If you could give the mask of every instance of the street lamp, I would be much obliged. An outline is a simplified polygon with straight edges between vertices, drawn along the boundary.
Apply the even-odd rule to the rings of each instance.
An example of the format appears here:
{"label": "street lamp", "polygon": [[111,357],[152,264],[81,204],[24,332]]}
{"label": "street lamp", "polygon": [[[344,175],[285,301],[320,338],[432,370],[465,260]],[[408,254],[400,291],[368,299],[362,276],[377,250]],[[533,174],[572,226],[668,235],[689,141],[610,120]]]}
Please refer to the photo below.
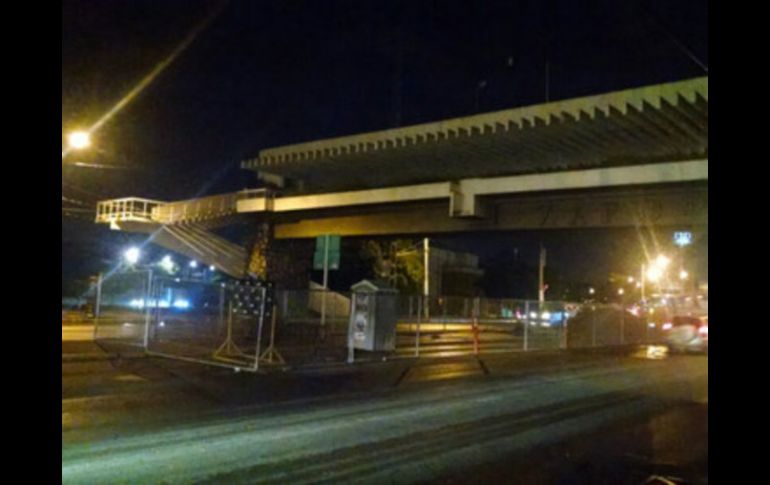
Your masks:
{"label": "street lamp", "polygon": [[70,149],[75,150],[82,150],[87,148],[91,146],[91,141],[90,134],[86,131],[74,131],[69,134],[67,138],[68,145]]}
{"label": "street lamp", "polygon": [[189,267],[195,269],[193,268],[197,268],[197,261],[193,260],[192,259],[189,263]]}
{"label": "street lamp", "polygon": [[622,296],[623,294],[624,296],[624,290],[623,288],[619,288],[618,291],[618,295]]}
{"label": "street lamp", "polygon": [[141,253],[138,247],[131,247],[126,250],[123,255],[126,262],[130,265],[135,265],[139,260],[141,256]]}
{"label": "street lamp", "polygon": [[685,270],[681,270],[679,274],[680,281],[681,280],[687,280],[689,276],[688,272]]}

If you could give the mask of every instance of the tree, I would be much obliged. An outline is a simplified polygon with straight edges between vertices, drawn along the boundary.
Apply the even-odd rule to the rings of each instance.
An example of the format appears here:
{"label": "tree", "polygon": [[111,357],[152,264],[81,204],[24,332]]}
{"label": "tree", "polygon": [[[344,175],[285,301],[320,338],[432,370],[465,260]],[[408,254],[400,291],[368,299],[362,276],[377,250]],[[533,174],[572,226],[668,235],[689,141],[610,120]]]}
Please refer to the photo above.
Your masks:
{"label": "tree", "polygon": [[405,239],[397,239],[383,242],[371,240],[365,242],[361,249],[361,257],[370,264],[375,278],[386,282],[392,287],[408,293],[419,292],[424,275],[423,255],[418,242]]}

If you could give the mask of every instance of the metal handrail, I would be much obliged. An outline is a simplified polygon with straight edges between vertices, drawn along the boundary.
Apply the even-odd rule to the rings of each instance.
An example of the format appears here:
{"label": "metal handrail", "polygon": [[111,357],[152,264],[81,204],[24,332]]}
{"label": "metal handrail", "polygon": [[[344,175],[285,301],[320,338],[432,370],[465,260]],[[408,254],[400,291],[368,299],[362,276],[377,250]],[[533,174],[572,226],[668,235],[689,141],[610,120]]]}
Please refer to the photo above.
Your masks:
{"label": "metal handrail", "polygon": [[237,192],[208,196],[200,198],[169,202],[133,197],[114,199],[98,202],[96,222],[110,222],[124,220],[144,220],[166,224],[212,218],[237,213],[237,202],[245,199],[264,198],[271,202],[275,197],[275,193],[268,188],[246,189]]}

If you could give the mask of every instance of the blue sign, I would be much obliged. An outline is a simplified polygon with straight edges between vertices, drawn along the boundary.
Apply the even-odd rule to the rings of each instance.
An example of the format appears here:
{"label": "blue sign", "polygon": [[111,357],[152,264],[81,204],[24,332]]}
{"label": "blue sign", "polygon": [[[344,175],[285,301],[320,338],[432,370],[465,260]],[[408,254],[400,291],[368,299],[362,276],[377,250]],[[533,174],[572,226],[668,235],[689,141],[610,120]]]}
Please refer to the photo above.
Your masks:
{"label": "blue sign", "polygon": [[686,246],[692,243],[692,232],[687,232],[681,231],[683,232],[674,232],[674,242],[677,246],[681,247]]}

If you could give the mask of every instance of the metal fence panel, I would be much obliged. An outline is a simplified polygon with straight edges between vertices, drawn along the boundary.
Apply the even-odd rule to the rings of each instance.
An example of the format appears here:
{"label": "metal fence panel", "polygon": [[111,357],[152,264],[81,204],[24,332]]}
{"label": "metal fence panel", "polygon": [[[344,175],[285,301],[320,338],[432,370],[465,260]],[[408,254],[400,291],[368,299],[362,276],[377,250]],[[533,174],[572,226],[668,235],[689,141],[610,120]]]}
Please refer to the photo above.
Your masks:
{"label": "metal fence panel", "polygon": [[147,308],[145,304],[150,287],[151,271],[147,270],[140,271],[118,272],[106,276],[101,280],[97,293],[97,304],[95,312],[94,339],[98,341],[112,342],[138,346],[142,346],[147,313]]}
{"label": "metal fence panel", "polygon": [[275,294],[275,329],[273,333],[272,321],[263,328],[263,338],[267,341],[272,340],[281,358],[287,365],[298,366],[328,363],[344,363],[347,357],[347,336],[350,313],[350,293],[343,293],[320,290],[277,290]]}
{"label": "metal fence panel", "polygon": [[247,370],[258,370],[257,357],[260,350],[260,332],[267,312],[263,309],[272,307],[266,286],[256,285],[246,287],[245,283],[239,282],[233,284],[215,283],[164,277],[153,279],[150,315],[147,331],[147,353],[186,360]]}

